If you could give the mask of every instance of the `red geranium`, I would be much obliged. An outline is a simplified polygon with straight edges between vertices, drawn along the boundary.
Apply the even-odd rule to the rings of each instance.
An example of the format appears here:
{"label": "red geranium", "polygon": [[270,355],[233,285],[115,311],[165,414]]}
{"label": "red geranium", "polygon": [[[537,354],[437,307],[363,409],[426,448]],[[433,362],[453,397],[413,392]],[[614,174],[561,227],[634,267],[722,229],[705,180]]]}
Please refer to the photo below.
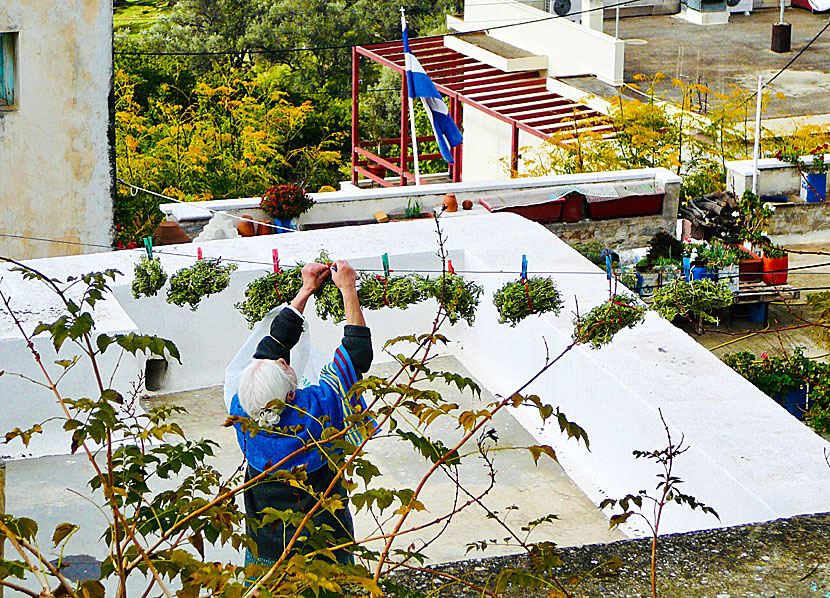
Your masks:
{"label": "red geranium", "polygon": [[312,198],[306,194],[303,188],[298,185],[292,184],[285,184],[270,187],[261,198],[260,208],[267,214],[274,219],[286,220],[298,217],[303,213],[313,206],[314,202]]}

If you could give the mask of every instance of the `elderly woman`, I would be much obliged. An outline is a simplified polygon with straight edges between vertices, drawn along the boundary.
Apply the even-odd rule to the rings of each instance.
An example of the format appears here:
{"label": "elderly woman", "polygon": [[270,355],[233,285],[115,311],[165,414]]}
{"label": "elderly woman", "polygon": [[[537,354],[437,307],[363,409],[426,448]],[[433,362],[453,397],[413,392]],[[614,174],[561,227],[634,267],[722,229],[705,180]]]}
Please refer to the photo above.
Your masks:
{"label": "elderly woman", "polygon": [[[366,407],[359,397],[346,398],[350,388],[369,369],[372,359],[371,337],[362,315],[356,290],[354,269],[345,261],[337,261],[332,268],[317,263],[307,264],[302,270],[303,286],[293,301],[278,314],[271,323],[269,336],[260,341],[252,361],[242,372],[238,391],[231,401],[230,414],[249,418],[268,431],[255,432],[244,428],[240,421],[235,424],[239,444],[247,460],[246,482],[273,465],[279,464],[278,471],[305,466],[307,490],[267,478],[245,490],[244,501],[249,521],[247,532],[256,542],[258,555],[246,550],[246,563],[273,564],[282,554],[296,531],[296,526],[279,521],[263,524],[264,508],[307,514],[333,482],[337,472],[330,460],[331,447],[322,441],[324,428],[343,430],[352,424],[345,419]],[[307,301],[330,275],[343,296],[346,324],[341,345],[334,351],[334,359],[321,371],[319,384],[297,389],[297,373],[290,366],[290,351],[298,341],[303,329],[303,314]],[[353,522],[346,502],[347,494],[339,479],[328,496],[340,495],[345,506],[334,512],[319,508],[311,519],[317,528],[326,525],[332,528],[330,546],[347,543],[354,538]],[[340,548],[334,553],[341,563],[352,562],[350,553]],[[357,444],[362,440],[354,425],[345,439]],[[303,551],[304,530],[293,548]]]}

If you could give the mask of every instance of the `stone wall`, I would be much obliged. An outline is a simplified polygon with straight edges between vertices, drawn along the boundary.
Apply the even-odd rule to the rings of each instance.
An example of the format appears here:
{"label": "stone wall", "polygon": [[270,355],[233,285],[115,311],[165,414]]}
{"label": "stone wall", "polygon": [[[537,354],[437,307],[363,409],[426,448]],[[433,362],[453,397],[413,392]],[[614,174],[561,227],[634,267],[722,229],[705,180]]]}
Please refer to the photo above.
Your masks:
{"label": "stone wall", "polygon": [[676,226],[676,218],[666,218],[661,215],[656,215],[605,220],[593,220],[585,219],[578,222],[570,223],[561,222],[545,225],[550,230],[567,243],[597,241],[606,246],[618,249],[628,249],[647,246],[649,241],[653,235],[662,230],[674,234]]}
{"label": "stone wall", "polygon": [[770,224],[769,235],[776,236],[805,234],[830,230],[830,204],[823,202],[812,203],[800,202],[789,202],[791,203],[776,204],[776,209]]}

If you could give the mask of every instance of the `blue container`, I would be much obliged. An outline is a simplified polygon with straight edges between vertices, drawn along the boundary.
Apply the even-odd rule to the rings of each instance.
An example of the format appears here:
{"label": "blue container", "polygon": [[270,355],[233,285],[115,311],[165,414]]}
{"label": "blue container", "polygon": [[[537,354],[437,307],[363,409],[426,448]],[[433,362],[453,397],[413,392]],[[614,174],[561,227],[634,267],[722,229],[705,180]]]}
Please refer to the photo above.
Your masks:
{"label": "blue container", "polygon": [[[292,225],[294,219],[280,219],[274,218],[274,225],[281,228],[275,228],[274,231],[275,234],[286,233],[291,232],[298,227]],[[285,230],[289,228],[291,230]]]}
{"label": "blue container", "polygon": [[690,270],[690,280],[700,280],[708,278],[707,271],[707,267],[692,267]]}
{"label": "blue container", "polygon": [[689,257],[683,257],[682,261],[684,276],[684,280],[689,281],[690,279],[690,270],[691,266]]}
{"label": "blue container", "polygon": [[807,409],[807,391],[806,387],[775,394],[774,400],[788,411],[792,415],[802,421],[804,413]]}
{"label": "blue container", "polygon": [[801,187],[800,194],[802,198],[811,203],[825,201],[826,197],[827,183],[827,173],[802,173]]}
{"label": "blue container", "polygon": [[750,322],[757,323],[763,323],[765,318],[766,303],[757,303],[755,304],[751,304],[747,306],[748,318]]}

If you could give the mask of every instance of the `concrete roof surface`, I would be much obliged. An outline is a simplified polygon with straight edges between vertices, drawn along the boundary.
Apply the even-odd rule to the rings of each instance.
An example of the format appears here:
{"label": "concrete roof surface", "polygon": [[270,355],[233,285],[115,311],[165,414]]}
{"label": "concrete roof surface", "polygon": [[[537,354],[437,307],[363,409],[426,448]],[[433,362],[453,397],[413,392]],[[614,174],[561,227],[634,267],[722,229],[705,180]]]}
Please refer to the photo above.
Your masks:
{"label": "concrete roof surface", "polygon": [[[758,10],[746,15],[739,13],[732,14],[727,25],[698,26],[673,16],[628,17],[619,21],[619,37],[626,40],[624,78],[627,83],[634,82],[634,75],[644,74],[648,80],[638,83],[644,90],[655,73],[660,72],[669,77],[657,90],[675,98],[679,97],[671,84],[672,77],[688,83],[703,83],[716,93],[730,94],[730,84],[754,92],[759,74],[767,81],[791,60],[828,22],[828,14],[813,14],[800,8],[786,8],[784,21],[792,24],[792,52],[778,54],[770,50],[772,24],[778,21],[779,13],[777,9]],[[783,92],[785,99],[771,97],[762,118],[767,119],[795,116],[830,115],[830,32],[825,31],[773,84],[773,92]],[[614,89],[581,79],[572,79],[572,83],[602,96],[615,95]],[[613,18],[605,18],[604,33],[614,35],[615,22]],[[748,107],[751,118],[755,108],[752,101]],[[828,123],[830,118],[821,118],[817,122]]]}

